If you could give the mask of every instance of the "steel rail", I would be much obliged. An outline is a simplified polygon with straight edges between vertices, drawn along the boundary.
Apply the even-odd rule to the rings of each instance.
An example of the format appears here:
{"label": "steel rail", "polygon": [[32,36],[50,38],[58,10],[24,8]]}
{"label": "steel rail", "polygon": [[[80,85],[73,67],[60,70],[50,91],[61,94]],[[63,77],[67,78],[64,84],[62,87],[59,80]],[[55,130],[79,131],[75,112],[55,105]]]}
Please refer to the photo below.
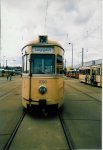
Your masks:
{"label": "steel rail", "polygon": [[22,115],[16,125],[11,135],[3,149],[4,150],[9,150],[10,145],[11,145],[14,138],[21,124],[21,123],[23,120],[26,114],[26,111],[24,111]]}
{"label": "steel rail", "polygon": [[66,138],[69,149],[70,150],[74,150],[75,148],[76,150],[75,145],[73,141],[70,133],[66,126],[65,122],[63,118],[60,110],[59,109],[58,113],[61,124]]}
{"label": "steel rail", "polygon": [[7,91],[4,93],[0,95],[0,100],[1,100],[5,97],[11,94],[12,92],[13,94],[13,90],[14,91],[20,86],[16,86],[18,87],[15,87],[11,89],[8,91]]}
{"label": "steel rail", "polygon": [[71,85],[67,84],[67,86],[69,86],[76,90],[89,97],[93,99],[93,100],[98,102],[100,103],[102,102],[98,99],[86,93],[81,90],[80,90],[75,87]]}

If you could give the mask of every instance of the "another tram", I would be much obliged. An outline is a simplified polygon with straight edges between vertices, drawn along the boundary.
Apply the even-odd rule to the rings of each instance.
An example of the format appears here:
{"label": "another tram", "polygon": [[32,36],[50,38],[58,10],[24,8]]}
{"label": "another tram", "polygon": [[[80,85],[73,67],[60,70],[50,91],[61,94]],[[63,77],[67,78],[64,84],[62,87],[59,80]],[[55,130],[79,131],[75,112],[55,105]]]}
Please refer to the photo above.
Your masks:
{"label": "another tram", "polygon": [[15,70],[4,69],[0,69],[0,76],[2,77],[6,76],[6,77],[10,74],[15,75]]}
{"label": "another tram", "polygon": [[83,67],[79,68],[79,81],[89,84],[94,85],[101,87],[102,87],[102,64],[99,64],[101,65],[87,67]]}
{"label": "another tram", "polygon": [[73,70],[69,70],[66,75],[68,77],[70,77],[78,79],[79,77],[79,70],[75,70],[77,69]]}
{"label": "another tram", "polygon": [[64,63],[64,50],[63,48],[58,42],[49,40],[48,37],[49,36],[39,36],[38,39],[33,41],[26,45],[22,48],[22,68],[23,66],[22,73],[22,103],[25,108],[29,108],[32,106],[40,106],[41,108],[45,108],[48,106],[56,106],[56,108],[60,108],[63,104],[64,100],[64,67],[63,69]]}
{"label": "another tram", "polygon": [[4,76],[4,69],[0,69],[0,77]]}

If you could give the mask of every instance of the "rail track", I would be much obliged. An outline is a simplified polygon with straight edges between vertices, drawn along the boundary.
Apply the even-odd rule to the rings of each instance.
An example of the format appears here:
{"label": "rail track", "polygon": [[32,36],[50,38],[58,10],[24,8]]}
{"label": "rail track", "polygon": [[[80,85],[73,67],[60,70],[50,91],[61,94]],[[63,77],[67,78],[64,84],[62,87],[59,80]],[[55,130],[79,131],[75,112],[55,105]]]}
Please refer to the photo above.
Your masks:
{"label": "rail track", "polygon": [[18,86],[14,87],[8,91],[6,91],[0,95],[0,100],[1,100],[9,95],[13,93],[13,91],[15,91],[19,86],[20,88],[19,84]]}
{"label": "rail track", "polygon": [[11,135],[3,149],[4,150],[9,150],[9,148],[12,143],[13,139],[14,139],[17,132],[26,114],[26,111],[23,111],[23,113],[17,123],[12,133],[11,134]]}
{"label": "rail track", "polygon": [[93,100],[99,102],[100,103],[102,102],[98,99],[92,96],[87,93],[86,93],[79,89],[69,84],[66,85],[76,90],[77,91],[78,91],[87,96],[93,99]]}
{"label": "rail track", "polygon": [[75,145],[72,138],[68,128],[66,126],[65,120],[63,118],[61,110],[59,110],[58,113],[61,124],[61,125],[63,129],[64,135],[65,135],[68,146],[69,150],[74,150],[75,148],[76,150]]}
{"label": "rail track", "polygon": [[[67,127],[66,128],[66,124],[63,118],[61,110],[60,111],[59,109],[58,114],[62,128],[67,142],[68,146],[68,150],[74,150],[75,148],[75,144],[74,144],[71,136]],[[13,131],[10,136],[10,137],[4,147],[3,150],[9,150],[10,146],[11,146],[17,132],[21,124],[24,119],[25,115],[26,115],[27,111],[23,111],[23,112],[15,127]]]}

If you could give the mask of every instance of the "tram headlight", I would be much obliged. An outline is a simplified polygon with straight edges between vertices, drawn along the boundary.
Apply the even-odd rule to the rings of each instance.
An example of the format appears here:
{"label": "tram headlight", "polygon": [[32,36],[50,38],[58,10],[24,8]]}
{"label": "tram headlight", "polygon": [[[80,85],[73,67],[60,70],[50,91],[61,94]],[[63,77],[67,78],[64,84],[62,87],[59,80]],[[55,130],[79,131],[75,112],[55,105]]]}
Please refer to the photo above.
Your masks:
{"label": "tram headlight", "polygon": [[40,94],[45,94],[47,92],[47,88],[43,86],[40,86],[39,89]]}

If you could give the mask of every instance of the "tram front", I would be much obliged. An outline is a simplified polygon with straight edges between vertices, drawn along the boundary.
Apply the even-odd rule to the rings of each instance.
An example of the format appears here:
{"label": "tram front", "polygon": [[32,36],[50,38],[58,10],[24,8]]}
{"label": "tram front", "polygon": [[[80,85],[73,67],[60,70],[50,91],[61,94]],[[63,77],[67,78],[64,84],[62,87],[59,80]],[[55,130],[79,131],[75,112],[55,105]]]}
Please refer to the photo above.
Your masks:
{"label": "tram front", "polygon": [[33,105],[38,105],[44,108],[44,107],[49,106],[56,106],[58,109],[61,105],[62,107],[64,96],[64,83],[63,64],[63,60],[64,50],[57,42],[48,40],[47,37],[48,36],[40,36],[37,40],[27,45],[22,49],[23,59],[23,65],[22,84],[22,103],[25,108],[31,107]]}

